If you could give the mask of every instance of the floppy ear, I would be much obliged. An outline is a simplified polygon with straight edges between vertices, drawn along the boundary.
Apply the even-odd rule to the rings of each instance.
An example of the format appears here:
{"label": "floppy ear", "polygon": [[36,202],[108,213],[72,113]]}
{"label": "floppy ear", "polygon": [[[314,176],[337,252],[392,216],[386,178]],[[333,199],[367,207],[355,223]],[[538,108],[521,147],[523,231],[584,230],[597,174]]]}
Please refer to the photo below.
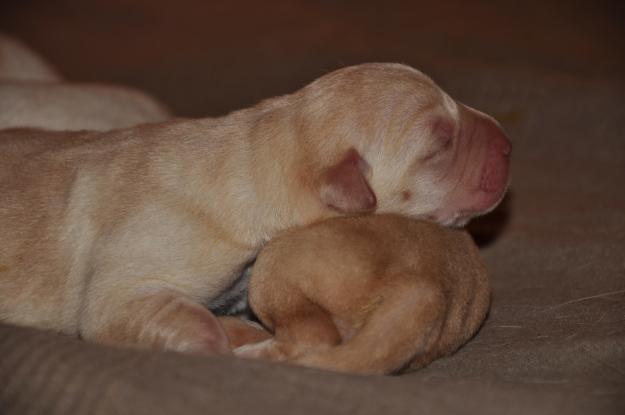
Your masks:
{"label": "floppy ear", "polygon": [[370,169],[368,163],[362,158],[357,150],[352,147],[347,151],[339,162],[325,170],[321,179],[320,193],[321,199],[327,206],[343,213],[353,213],[371,211],[375,209],[377,202],[376,197],[369,184],[365,176]]}

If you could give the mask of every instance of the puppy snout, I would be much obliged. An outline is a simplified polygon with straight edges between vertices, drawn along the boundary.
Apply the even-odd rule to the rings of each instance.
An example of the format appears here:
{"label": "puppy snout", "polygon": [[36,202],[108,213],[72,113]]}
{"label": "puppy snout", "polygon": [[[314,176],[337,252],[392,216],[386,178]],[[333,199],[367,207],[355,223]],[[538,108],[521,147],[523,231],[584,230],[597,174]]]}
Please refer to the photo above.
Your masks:
{"label": "puppy snout", "polygon": [[512,144],[501,128],[496,122],[482,117],[481,122],[484,135],[488,138],[489,146],[494,150],[493,153],[502,155],[509,157],[512,151]]}
{"label": "puppy snout", "polygon": [[502,133],[500,137],[497,141],[495,145],[498,147],[500,153],[507,157],[511,156],[512,148],[512,144],[505,134]]}
{"label": "puppy snout", "polygon": [[509,169],[509,160],[512,150],[512,144],[499,125],[493,120],[486,118],[480,118],[480,130],[486,140],[487,152],[483,173],[480,185],[481,189],[487,192],[499,193],[504,190],[508,181]]}

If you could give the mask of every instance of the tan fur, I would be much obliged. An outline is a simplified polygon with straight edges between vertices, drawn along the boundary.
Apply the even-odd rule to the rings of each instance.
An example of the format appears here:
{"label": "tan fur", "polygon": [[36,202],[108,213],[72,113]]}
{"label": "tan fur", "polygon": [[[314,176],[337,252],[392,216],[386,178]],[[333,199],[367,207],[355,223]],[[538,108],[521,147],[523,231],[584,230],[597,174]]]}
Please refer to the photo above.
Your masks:
{"label": "tan fur", "polygon": [[[453,352],[473,336],[483,321],[489,307],[489,287],[487,273],[476,246],[466,232],[394,215],[371,215],[361,217],[337,218],[280,234],[262,250],[255,264],[250,285],[250,305],[262,321],[276,337],[260,342],[250,341],[234,350],[237,355],[289,362],[318,368],[367,374],[390,374],[409,365],[415,368],[424,366],[436,358]],[[250,334],[258,335],[258,328],[249,327]],[[232,335],[240,339],[245,336],[239,332]]]}
{"label": "tan fur", "polygon": [[[210,330],[210,312],[197,309],[196,303],[215,307],[219,295],[229,288],[261,247],[279,231],[342,214],[364,211],[391,212],[430,219],[447,224],[459,224],[496,206],[507,186],[509,143],[495,122],[489,117],[454,102],[421,72],[399,64],[366,64],[332,72],[291,95],[274,98],[218,119],[178,120],[103,133],[89,132],[48,132],[37,130],[7,130],[0,132],[0,321],[52,329],[90,339],[155,347],[152,339],[178,339],[161,343],[159,347],[189,351],[189,345],[199,345],[192,352],[214,352],[222,347],[207,347],[201,330]],[[444,147],[435,125],[442,120],[452,127],[453,144]],[[147,310],[163,308],[163,294],[178,306],[165,309],[156,320],[151,313],[138,312],[135,303]],[[186,314],[184,321],[164,315],[173,312]],[[376,205],[362,194],[371,189]],[[481,187],[484,176],[489,178],[488,191]],[[180,330],[179,324],[205,329]],[[186,339],[169,333],[186,333]]]}
{"label": "tan fur", "polygon": [[272,336],[260,325],[254,322],[241,318],[230,316],[225,316],[218,319],[227,334],[229,341],[229,347],[234,349],[247,344],[252,344],[271,339]]}
{"label": "tan fur", "polygon": [[51,130],[92,130],[105,131],[118,128],[124,128],[143,123],[163,121],[171,117],[168,110],[154,98],[142,92],[132,88],[103,84],[70,83],[63,80],[53,67],[37,54],[19,41],[0,33],[0,129],[23,127],[39,128]]}

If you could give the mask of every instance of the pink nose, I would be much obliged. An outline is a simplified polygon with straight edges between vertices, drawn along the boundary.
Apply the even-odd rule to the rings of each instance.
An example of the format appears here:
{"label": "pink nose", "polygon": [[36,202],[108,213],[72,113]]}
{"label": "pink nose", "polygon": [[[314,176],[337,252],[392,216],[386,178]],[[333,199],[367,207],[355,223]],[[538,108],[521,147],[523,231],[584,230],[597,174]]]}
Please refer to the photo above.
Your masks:
{"label": "pink nose", "polygon": [[512,149],[511,143],[497,123],[489,118],[480,118],[480,129],[483,136],[486,141],[487,151],[485,166],[483,171],[480,185],[481,189],[489,193],[496,193],[498,194],[504,190],[508,181],[509,167],[509,159]]}
{"label": "pink nose", "polygon": [[495,145],[498,146],[499,150],[503,155],[508,156],[511,154],[512,149],[512,145],[511,143],[506,136],[505,136],[502,132],[501,137]]}
{"label": "pink nose", "polygon": [[495,150],[494,153],[497,154],[497,153],[502,154],[505,156],[510,156],[512,149],[512,144],[499,126],[494,122],[489,119],[482,119],[483,126],[485,135],[490,139],[490,146]]}

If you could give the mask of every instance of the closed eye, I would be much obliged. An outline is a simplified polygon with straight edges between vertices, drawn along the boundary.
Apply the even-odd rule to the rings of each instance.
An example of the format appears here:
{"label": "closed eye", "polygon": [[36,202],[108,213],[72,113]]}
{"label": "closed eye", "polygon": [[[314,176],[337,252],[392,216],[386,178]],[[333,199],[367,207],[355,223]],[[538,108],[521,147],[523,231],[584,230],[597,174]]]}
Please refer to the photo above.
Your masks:
{"label": "closed eye", "polygon": [[439,139],[433,147],[428,152],[421,160],[426,161],[432,160],[441,156],[449,151],[453,146],[453,136],[446,136],[443,138]]}
{"label": "closed eye", "polygon": [[449,136],[444,139],[443,143],[440,147],[439,151],[446,151],[450,149],[452,147],[453,143],[453,137]]}
{"label": "closed eye", "polygon": [[443,119],[438,119],[434,124],[432,130],[433,143],[427,154],[423,157],[423,161],[433,160],[446,153],[453,147],[454,128],[452,123]]}

